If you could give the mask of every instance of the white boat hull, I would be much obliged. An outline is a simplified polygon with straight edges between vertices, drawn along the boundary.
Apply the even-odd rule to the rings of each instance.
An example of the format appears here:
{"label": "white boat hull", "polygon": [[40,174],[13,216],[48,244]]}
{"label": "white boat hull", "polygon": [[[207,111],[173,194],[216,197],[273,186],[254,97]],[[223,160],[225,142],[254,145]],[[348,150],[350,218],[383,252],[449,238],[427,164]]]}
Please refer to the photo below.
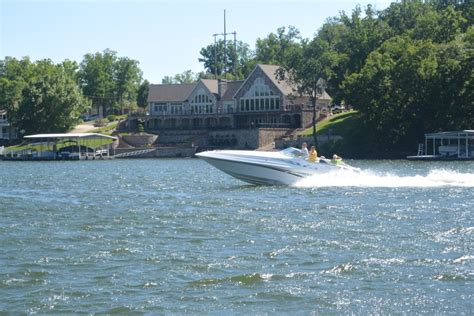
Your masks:
{"label": "white boat hull", "polygon": [[323,173],[332,171],[341,168],[330,164],[326,161],[317,163],[310,162],[302,158],[298,158],[285,156],[277,152],[262,152],[242,151],[225,150],[221,151],[213,151],[200,153],[196,155],[218,169],[238,179],[252,184],[267,185],[291,185],[306,177],[319,173]]}

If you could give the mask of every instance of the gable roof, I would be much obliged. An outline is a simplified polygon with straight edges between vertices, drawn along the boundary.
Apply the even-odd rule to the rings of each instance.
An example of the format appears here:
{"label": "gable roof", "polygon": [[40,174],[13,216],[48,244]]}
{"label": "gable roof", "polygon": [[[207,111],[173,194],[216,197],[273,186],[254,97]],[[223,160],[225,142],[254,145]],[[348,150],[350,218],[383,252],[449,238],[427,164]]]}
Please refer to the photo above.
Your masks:
{"label": "gable roof", "polygon": [[191,97],[194,93],[200,86],[205,88],[208,92],[212,94],[217,98],[218,96],[218,84],[217,80],[209,79],[199,79],[197,83],[196,83],[194,87],[188,95],[187,98]]}
{"label": "gable roof", "polygon": [[278,80],[276,75],[276,71],[281,67],[276,65],[257,64],[250,74],[242,83],[238,89],[234,92],[234,98],[240,90],[240,88],[244,86],[246,82],[252,78],[254,73],[259,69],[263,72],[263,74],[269,78],[273,84],[277,87],[283,95],[287,96],[294,93],[295,91],[288,81],[283,80],[283,81]]}
{"label": "gable roof", "polygon": [[229,100],[233,100],[234,98],[234,96],[241,86],[243,84],[244,80],[239,80],[241,81],[231,81],[227,82],[227,87],[225,92],[222,98],[222,100],[228,101]]}
{"label": "gable roof", "polygon": [[218,81],[214,79],[200,79],[200,80],[209,91],[214,94],[218,94]]}
{"label": "gable roof", "polygon": [[191,84],[151,84],[149,88],[149,92],[147,102],[174,102],[185,101],[190,94],[196,86],[198,84],[195,83]]}
{"label": "gable roof", "polygon": [[[298,94],[296,87],[286,80],[279,80],[276,75],[276,73],[280,66],[276,65],[259,64],[258,66],[266,76],[272,80],[272,81],[278,88],[283,94],[287,96],[291,94]],[[328,100],[332,99],[330,95],[324,90],[322,96],[318,97],[319,99]]]}
{"label": "gable roof", "polygon": [[[197,83],[189,84],[151,84],[149,88],[149,93],[147,102],[184,102],[197,87],[201,82],[209,91],[209,92],[217,96],[218,94],[218,81],[213,79],[200,79]],[[251,78],[253,73],[258,69],[260,69],[264,75],[268,77],[272,82],[280,91],[283,95],[287,96],[296,93],[296,88],[286,80],[279,80],[276,75],[276,73],[280,66],[276,65],[257,64],[249,76],[245,80],[239,81],[228,81],[225,93],[220,100],[233,100],[245,82]],[[331,100],[331,97],[324,91],[323,95],[321,99]]]}
{"label": "gable roof", "polygon": [[266,76],[272,80],[272,81],[277,87],[284,95],[289,95],[295,92],[296,90],[288,81],[284,80],[279,80],[276,75],[277,70],[281,67],[277,65],[272,65],[260,64],[256,66],[259,67]]}

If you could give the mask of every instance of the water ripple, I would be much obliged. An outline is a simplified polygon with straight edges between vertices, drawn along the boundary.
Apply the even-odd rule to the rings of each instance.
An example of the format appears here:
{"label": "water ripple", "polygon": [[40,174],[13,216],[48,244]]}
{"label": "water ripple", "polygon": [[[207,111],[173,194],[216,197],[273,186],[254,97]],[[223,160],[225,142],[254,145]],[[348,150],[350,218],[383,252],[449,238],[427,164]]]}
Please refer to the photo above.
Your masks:
{"label": "water ripple", "polygon": [[247,185],[216,170],[197,159],[174,159],[41,163],[0,162],[0,298],[0,314],[113,314],[202,314],[217,313],[244,314],[469,314],[474,308],[473,284],[474,280],[474,192],[469,184],[473,181],[474,163],[415,164],[403,161],[356,161],[350,162],[371,173],[355,179],[319,178],[299,187],[271,187]]}

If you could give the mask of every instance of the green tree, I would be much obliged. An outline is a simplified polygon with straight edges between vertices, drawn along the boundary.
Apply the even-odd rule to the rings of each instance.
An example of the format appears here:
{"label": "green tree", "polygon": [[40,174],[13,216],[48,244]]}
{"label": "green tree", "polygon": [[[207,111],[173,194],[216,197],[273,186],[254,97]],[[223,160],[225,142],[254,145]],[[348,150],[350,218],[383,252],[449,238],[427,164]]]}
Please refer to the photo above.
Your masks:
{"label": "green tree", "polygon": [[407,35],[394,37],[386,42],[378,49],[369,55],[367,62],[361,71],[353,74],[346,79],[343,85],[348,99],[353,103],[363,105],[360,109],[364,114],[368,128],[371,132],[368,147],[383,155],[388,155],[395,150],[407,150],[412,149],[425,132],[470,128],[474,119],[474,109],[472,89],[474,80],[472,44],[467,33],[448,43],[437,44],[429,40],[413,40]]}
{"label": "green tree", "polygon": [[433,9],[429,4],[419,0],[404,0],[399,2],[392,2],[388,8],[381,12],[380,16],[382,21],[386,22],[390,26],[392,36],[402,35],[408,30],[414,29],[417,23],[418,18],[424,15]]}
{"label": "green tree", "polygon": [[125,57],[118,57],[116,52],[107,49],[102,52],[98,52],[94,54],[86,54],[80,65],[78,76],[80,85],[84,94],[91,100],[94,107],[104,116],[112,114],[119,109],[123,111],[124,107],[134,106],[137,96],[137,91],[142,78],[142,73],[139,67],[138,61]]}
{"label": "green tree", "polygon": [[82,90],[85,96],[89,98],[92,102],[92,105],[103,115],[105,115],[112,112],[116,99],[115,93],[116,85],[114,78],[114,65],[117,60],[117,53],[108,49],[103,52],[98,52],[94,54],[86,54],[80,65],[79,77]]}
{"label": "green tree", "polygon": [[186,84],[193,83],[197,81],[197,75],[191,70],[186,70],[186,71],[176,74],[172,77],[173,76],[165,76],[162,80],[162,84]]}
{"label": "green tree", "polygon": [[142,79],[142,73],[138,65],[138,61],[125,57],[119,57],[114,64],[114,73],[115,89],[116,103],[122,114],[124,109],[128,104],[136,102],[137,97],[137,93],[140,83]]}
{"label": "green tree", "polygon": [[429,11],[425,14],[418,17],[416,25],[412,32],[414,39],[430,39],[434,42],[441,43],[446,43],[455,39],[455,37],[462,33],[462,26],[466,23],[466,19],[462,16],[461,12],[455,10],[453,6],[448,6],[447,8],[440,11],[439,12],[434,10]]}
{"label": "green tree", "polygon": [[28,57],[24,57],[21,61],[11,57],[7,57],[3,60],[0,60],[0,109],[4,109],[8,111],[10,120],[14,120],[15,113],[22,99],[22,91],[28,84],[28,80],[32,75],[33,65]]}
{"label": "green tree", "polygon": [[147,102],[150,84],[148,80],[144,80],[140,85],[138,89],[137,96],[137,100],[136,102],[138,106],[142,108],[146,108],[148,104]]}
{"label": "green tree", "polygon": [[334,74],[328,82],[328,91],[336,102],[340,102],[345,98],[340,88],[340,86],[344,79],[351,74],[359,71],[364,65],[367,57],[371,52],[379,47],[384,41],[390,37],[390,29],[387,23],[379,18],[379,13],[374,11],[372,6],[368,5],[365,9],[365,18],[363,15],[361,7],[357,6],[352,12],[350,16],[343,12],[337,17],[328,19],[316,36],[328,43],[332,52],[337,55],[337,61],[332,70]]}
{"label": "green tree", "polygon": [[243,79],[248,75],[253,68],[253,63],[252,54],[248,44],[238,41],[235,43],[232,41],[227,41],[227,45],[224,45],[224,40],[220,39],[215,43],[202,48],[200,52],[201,56],[198,60],[203,63],[206,73],[212,74],[214,78],[217,77],[223,77],[227,72],[228,79]]}
{"label": "green tree", "polygon": [[[49,60],[42,60],[33,64],[27,59],[20,61],[10,58],[1,62],[0,84],[2,88],[1,99],[6,105],[12,123],[27,134],[35,133],[64,132],[70,129],[78,120],[80,113],[86,110],[90,105],[87,99],[83,97],[69,68],[61,64],[55,65]],[[10,73],[13,69],[18,72],[14,74]]]}
{"label": "green tree", "polygon": [[76,61],[72,60],[66,59],[60,65],[67,73],[78,85],[80,84],[79,71],[79,65]]}
{"label": "green tree", "polygon": [[258,63],[279,65],[283,65],[288,60],[288,55],[292,50],[300,45],[301,38],[299,30],[293,26],[289,26],[288,29],[281,27],[276,30],[276,33],[270,33],[267,37],[262,39],[258,38],[255,45],[256,49],[255,55],[255,59]]}
{"label": "green tree", "polygon": [[313,135],[315,145],[317,145],[316,130],[316,119],[315,115],[317,98],[324,88],[325,81],[333,75],[333,68],[337,61],[337,56],[330,48],[329,43],[317,37],[310,41],[303,40],[300,46],[294,46],[289,52],[287,60],[278,72],[279,79],[285,79],[294,84],[297,88],[299,94],[312,97],[313,115]]}

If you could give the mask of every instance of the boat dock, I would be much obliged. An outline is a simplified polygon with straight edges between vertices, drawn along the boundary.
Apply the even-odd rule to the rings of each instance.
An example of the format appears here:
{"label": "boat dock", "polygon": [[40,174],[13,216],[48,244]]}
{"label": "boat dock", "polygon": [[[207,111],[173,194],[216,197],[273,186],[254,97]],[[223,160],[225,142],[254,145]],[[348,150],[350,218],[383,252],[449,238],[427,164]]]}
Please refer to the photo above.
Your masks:
{"label": "boat dock", "polygon": [[461,131],[457,131],[433,133],[429,133],[425,134],[425,142],[420,144],[419,143],[417,155],[405,157],[409,160],[474,160],[474,130],[463,130]]}
{"label": "boat dock", "polygon": [[29,135],[25,136],[22,144],[5,148],[3,152],[3,160],[27,161],[36,160],[83,160],[110,159],[114,159],[114,148],[113,144],[117,141],[117,137],[110,136],[96,133],[71,133],[69,134],[43,134]]}

